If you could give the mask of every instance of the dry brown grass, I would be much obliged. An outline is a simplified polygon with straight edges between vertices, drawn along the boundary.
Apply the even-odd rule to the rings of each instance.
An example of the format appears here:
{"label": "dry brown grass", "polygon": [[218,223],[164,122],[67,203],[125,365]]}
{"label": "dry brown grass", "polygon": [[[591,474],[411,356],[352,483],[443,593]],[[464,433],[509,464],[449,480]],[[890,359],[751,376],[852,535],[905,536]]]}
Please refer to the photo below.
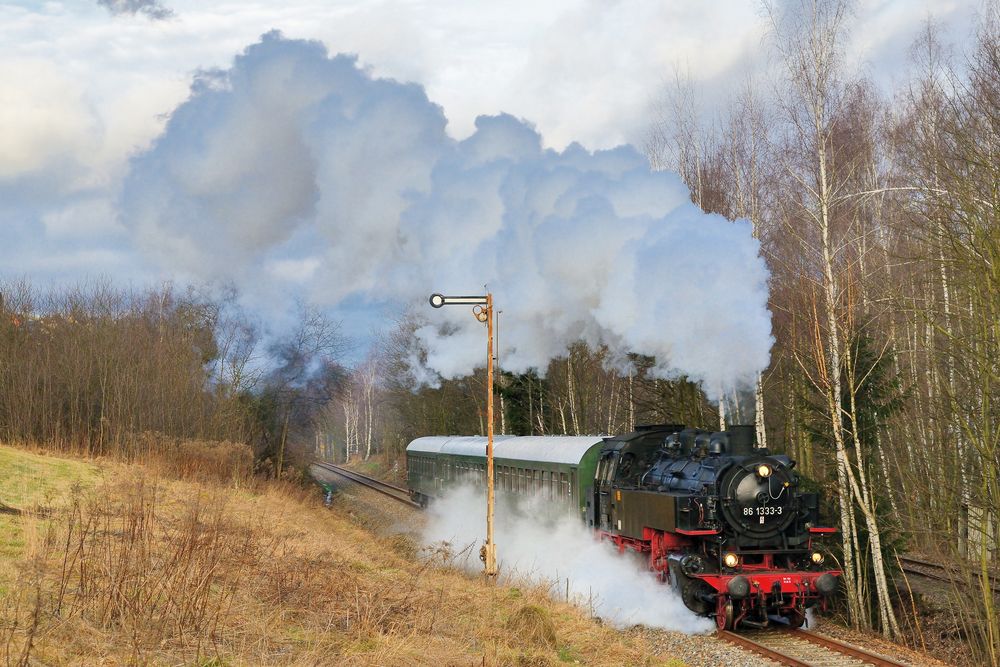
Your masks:
{"label": "dry brown grass", "polygon": [[248,484],[240,477],[226,486],[167,478],[160,473],[170,469],[180,477],[202,479],[201,473],[158,464],[148,467],[108,463],[105,482],[90,491],[80,491],[68,506],[47,517],[26,517],[27,552],[20,564],[17,581],[0,602],[0,659],[11,665],[43,664],[354,665],[555,665],[563,662],[602,665],[655,665],[644,644],[596,624],[575,608],[550,601],[541,589],[495,587],[417,556],[415,547],[401,536],[378,537],[360,527],[343,510],[324,510],[316,493],[286,483]]}
{"label": "dry brown grass", "polygon": [[153,432],[145,432],[133,439],[130,446],[123,449],[123,455],[129,462],[139,462],[161,476],[181,480],[222,483],[238,487],[251,485],[253,479],[254,465],[252,452],[246,444],[222,441],[188,440],[176,438]]}

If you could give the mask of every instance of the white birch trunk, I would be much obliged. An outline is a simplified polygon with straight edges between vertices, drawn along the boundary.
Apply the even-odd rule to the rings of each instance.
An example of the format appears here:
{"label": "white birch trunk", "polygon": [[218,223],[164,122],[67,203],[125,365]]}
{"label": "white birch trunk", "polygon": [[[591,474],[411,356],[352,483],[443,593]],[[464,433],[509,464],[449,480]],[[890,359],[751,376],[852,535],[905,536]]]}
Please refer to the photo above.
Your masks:
{"label": "white birch trunk", "polygon": [[574,435],[580,435],[579,423],[576,408],[574,376],[572,362],[572,354],[567,359],[567,376],[568,398],[570,412]]}
{"label": "white birch trunk", "polygon": [[757,444],[760,448],[767,448],[767,442],[766,429],[764,419],[764,399],[762,379],[762,374],[758,373],[755,385],[755,425]]}

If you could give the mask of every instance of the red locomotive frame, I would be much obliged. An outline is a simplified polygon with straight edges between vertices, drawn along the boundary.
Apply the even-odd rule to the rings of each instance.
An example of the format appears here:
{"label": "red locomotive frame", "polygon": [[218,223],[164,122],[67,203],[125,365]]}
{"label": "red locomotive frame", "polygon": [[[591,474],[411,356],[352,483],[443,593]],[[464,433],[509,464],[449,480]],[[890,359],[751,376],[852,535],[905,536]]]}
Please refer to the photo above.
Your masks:
{"label": "red locomotive frame", "polygon": [[[784,602],[777,610],[793,625],[800,625],[805,619],[799,615],[809,602],[817,602],[822,610],[826,610],[828,598],[818,592],[816,582],[825,573],[839,578],[843,572],[831,569],[809,570],[790,570],[778,567],[774,561],[774,554],[765,551],[757,553],[761,558],[761,563],[747,563],[726,572],[686,575],[691,578],[701,580],[714,589],[716,596],[715,619],[719,630],[730,629],[743,623],[752,612],[767,606],[766,597],[781,594]],[[718,530],[692,530],[678,529],[672,532],[643,528],[643,539],[635,539],[601,530],[596,531],[600,540],[613,543],[621,553],[629,550],[648,555],[648,566],[664,584],[670,581],[669,556],[696,553],[700,551],[699,539],[720,534]],[[742,600],[734,600],[729,594],[729,583],[738,576],[747,577],[752,593]],[[835,533],[837,529],[826,527],[810,527],[808,549],[813,549],[812,537]]]}

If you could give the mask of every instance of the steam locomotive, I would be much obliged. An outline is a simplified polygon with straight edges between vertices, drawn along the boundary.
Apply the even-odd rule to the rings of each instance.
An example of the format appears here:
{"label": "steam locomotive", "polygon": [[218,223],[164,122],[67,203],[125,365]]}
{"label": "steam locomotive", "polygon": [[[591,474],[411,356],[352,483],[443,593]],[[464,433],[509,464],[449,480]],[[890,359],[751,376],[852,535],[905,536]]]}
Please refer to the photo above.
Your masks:
{"label": "steam locomotive", "polygon": [[[499,493],[539,495],[552,508],[575,514],[603,540],[644,555],[652,572],[676,588],[687,607],[697,614],[715,618],[718,628],[765,627],[777,616],[795,628],[804,624],[807,607],[825,606],[837,588],[841,572],[824,565],[827,557],[819,541],[836,529],[818,526],[818,494],[802,492],[794,461],[755,446],[753,426],[735,426],[726,431],[712,432],[671,425],[648,425],[626,435],[607,437],[526,437],[498,436],[494,445],[495,481]],[[415,439],[407,448],[408,484],[412,498],[425,504],[459,482],[485,484],[485,437],[433,437]]]}

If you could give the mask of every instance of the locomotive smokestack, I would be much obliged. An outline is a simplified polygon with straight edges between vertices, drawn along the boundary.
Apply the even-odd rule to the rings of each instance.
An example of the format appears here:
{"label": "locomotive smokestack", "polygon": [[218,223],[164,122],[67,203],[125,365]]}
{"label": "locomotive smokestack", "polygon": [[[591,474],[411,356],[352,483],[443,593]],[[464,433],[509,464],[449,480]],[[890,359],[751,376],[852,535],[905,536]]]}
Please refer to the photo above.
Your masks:
{"label": "locomotive smokestack", "polygon": [[729,435],[729,450],[732,455],[737,456],[748,456],[754,454],[755,434],[755,425],[736,425],[730,427],[728,431]]}

